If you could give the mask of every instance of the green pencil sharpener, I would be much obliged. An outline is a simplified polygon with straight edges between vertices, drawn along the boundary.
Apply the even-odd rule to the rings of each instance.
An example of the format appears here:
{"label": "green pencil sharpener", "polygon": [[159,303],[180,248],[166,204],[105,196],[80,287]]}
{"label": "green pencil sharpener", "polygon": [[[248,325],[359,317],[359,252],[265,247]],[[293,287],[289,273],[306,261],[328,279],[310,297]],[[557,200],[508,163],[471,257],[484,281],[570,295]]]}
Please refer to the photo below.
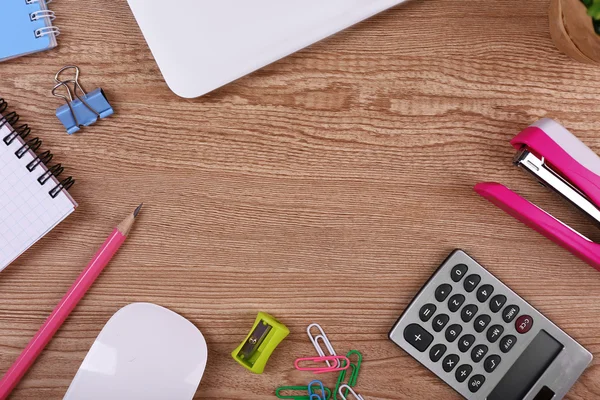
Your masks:
{"label": "green pencil sharpener", "polygon": [[252,329],[243,342],[231,353],[233,358],[244,367],[254,373],[258,374],[262,374],[268,360],[275,349],[290,332],[288,328],[277,320],[272,316],[263,312],[259,312]]}

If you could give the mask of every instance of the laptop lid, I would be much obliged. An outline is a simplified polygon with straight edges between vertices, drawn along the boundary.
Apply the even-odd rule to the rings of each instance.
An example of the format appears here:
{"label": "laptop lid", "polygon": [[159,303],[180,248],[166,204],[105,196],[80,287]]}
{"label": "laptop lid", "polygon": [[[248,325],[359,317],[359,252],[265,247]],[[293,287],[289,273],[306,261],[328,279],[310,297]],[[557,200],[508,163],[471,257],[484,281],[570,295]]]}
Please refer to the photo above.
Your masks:
{"label": "laptop lid", "polygon": [[191,98],[200,96],[378,13],[408,0],[221,0],[217,1],[199,0],[127,0],[162,73],[170,89],[181,97]]}

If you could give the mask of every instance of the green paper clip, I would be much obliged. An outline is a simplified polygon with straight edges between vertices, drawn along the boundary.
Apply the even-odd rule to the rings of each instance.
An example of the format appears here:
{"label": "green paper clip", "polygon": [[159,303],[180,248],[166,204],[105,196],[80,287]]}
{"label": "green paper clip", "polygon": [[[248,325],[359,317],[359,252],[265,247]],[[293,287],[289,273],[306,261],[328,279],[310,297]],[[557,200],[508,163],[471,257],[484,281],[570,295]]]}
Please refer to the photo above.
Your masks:
{"label": "green paper clip", "polygon": [[259,312],[252,329],[245,339],[231,354],[234,359],[240,364],[252,372],[258,374],[262,374],[266,364],[272,353],[279,344],[290,332],[288,328],[277,320],[272,316],[263,312]]}
{"label": "green paper clip", "polygon": [[[357,383],[358,376],[362,361],[363,358],[361,353],[356,350],[350,350],[346,356],[349,360],[352,355],[356,355],[357,360],[355,364],[350,361],[350,368],[341,371],[337,381],[333,395],[334,400],[337,400],[337,396],[341,385],[346,384],[351,387],[354,387]],[[346,377],[347,371],[351,371],[347,382],[344,381]],[[349,392],[347,389],[345,394],[346,398]],[[341,362],[345,364],[345,360]],[[341,365],[342,368],[346,365]]]}
{"label": "green paper clip", "polygon": [[[284,395],[280,393],[286,391],[308,392],[308,386],[282,386],[277,388],[275,393],[277,398],[281,399],[302,400],[310,400],[310,395]],[[331,396],[331,390],[325,386],[326,399],[329,400]]]}

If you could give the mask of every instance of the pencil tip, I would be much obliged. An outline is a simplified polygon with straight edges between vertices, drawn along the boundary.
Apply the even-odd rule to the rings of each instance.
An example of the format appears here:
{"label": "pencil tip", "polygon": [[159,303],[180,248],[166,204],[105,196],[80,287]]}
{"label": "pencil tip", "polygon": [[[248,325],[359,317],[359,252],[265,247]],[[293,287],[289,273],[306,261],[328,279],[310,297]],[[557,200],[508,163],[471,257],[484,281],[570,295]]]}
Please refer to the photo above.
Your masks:
{"label": "pencil tip", "polygon": [[143,203],[141,203],[135,210],[133,213],[134,219],[138,215],[143,205]]}

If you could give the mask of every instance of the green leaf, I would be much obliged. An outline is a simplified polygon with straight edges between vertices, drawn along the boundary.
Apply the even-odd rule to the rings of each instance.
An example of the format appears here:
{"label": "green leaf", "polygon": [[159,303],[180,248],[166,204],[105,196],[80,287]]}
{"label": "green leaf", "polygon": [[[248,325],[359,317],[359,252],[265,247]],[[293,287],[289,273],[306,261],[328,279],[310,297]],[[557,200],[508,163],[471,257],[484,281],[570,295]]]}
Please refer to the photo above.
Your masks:
{"label": "green leaf", "polygon": [[594,0],[581,0],[582,3],[588,8],[593,4]]}
{"label": "green leaf", "polygon": [[589,7],[587,12],[588,14],[589,15],[596,20],[600,20],[600,1],[594,1],[594,3]]}

